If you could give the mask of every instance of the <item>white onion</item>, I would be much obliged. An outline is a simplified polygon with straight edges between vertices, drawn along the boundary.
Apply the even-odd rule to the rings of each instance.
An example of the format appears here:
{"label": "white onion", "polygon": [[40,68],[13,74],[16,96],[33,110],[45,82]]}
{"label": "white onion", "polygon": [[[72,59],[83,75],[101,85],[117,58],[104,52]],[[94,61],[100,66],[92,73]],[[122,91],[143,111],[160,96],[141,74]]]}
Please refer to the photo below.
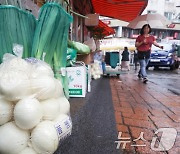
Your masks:
{"label": "white onion", "polygon": [[96,70],[95,73],[97,76],[99,74],[99,70]]}
{"label": "white onion", "polygon": [[25,72],[12,70],[8,72],[3,71],[5,72],[2,75],[1,73],[0,82],[0,92],[5,98],[6,99],[10,101],[17,101],[26,97],[30,95],[31,93],[30,85],[30,81],[27,74],[25,74],[23,73]]}
{"label": "white onion", "polygon": [[98,75],[97,74],[97,78],[100,78],[102,76]]}
{"label": "white onion", "polygon": [[31,98],[27,98],[22,100],[17,103],[14,109],[14,114],[15,122],[20,128],[25,129],[31,129],[37,125],[40,121],[42,117],[42,110],[41,105],[37,99]]}
{"label": "white onion", "polygon": [[59,99],[58,97],[59,106],[60,104],[60,109],[59,113],[62,114],[66,114],[70,115],[70,104],[66,97],[60,97]]}
{"label": "white onion", "polygon": [[13,122],[9,122],[0,127],[0,153],[3,154],[17,154],[24,149],[27,145],[27,144],[29,137],[29,133],[26,131],[19,129]]}
{"label": "white onion", "polygon": [[3,63],[4,63],[11,60],[15,58],[16,58],[18,57],[9,53],[5,53],[3,56]]}
{"label": "white onion", "polygon": [[94,70],[96,72],[100,69],[97,67],[95,67]]}
{"label": "white onion", "polygon": [[95,72],[94,69],[91,69],[91,73],[93,74]]}
{"label": "white onion", "polygon": [[54,121],[54,125],[56,129],[58,134],[59,140],[63,140],[67,138],[67,137],[71,135],[72,127],[72,122],[70,116],[64,114],[60,114]]}
{"label": "white onion", "polygon": [[4,99],[0,97],[0,125],[2,125],[6,123],[11,120],[13,113],[13,111],[14,105],[12,104],[13,103],[6,100],[4,100]]}
{"label": "white onion", "polygon": [[63,87],[61,81],[57,79],[54,79],[56,87],[56,88],[52,97],[56,98],[60,97],[64,97]]}
{"label": "white onion", "polygon": [[53,154],[55,152],[58,147],[58,136],[56,130],[52,121],[44,121],[40,123],[39,123],[35,129],[33,129],[31,136],[32,145],[36,152],[40,154],[46,154],[44,153]]}
{"label": "white onion", "polygon": [[60,105],[59,101],[57,99],[53,98],[47,100],[45,100],[41,102],[43,113],[43,119],[46,120],[53,120],[59,115]]}
{"label": "white onion", "polygon": [[9,60],[7,60],[2,64],[3,66],[3,71],[9,71],[13,70],[17,71],[21,71],[29,75],[30,74],[29,70],[31,67],[31,65],[23,59],[19,57],[15,57]]}
{"label": "white onion", "polygon": [[28,147],[27,147],[18,154],[37,154],[32,148]]}
{"label": "white onion", "polygon": [[42,76],[38,78],[35,78],[31,79],[31,85],[32,93],[35,94],[35,97],[40,100],[45,100],[51,98],[52,98],[52,97],[54,94],[56,90],[56,83],[54,79],[54,78],[47,76]]}
{"label": "white onion", "polygon": [[36,63],[32,64],[32,72],[31,77],[34,78],[38,78],[44,76],[54,77],[54,74],[50,66],[46,63],[42,61],[38,60]]}
{"label": "white onion", "polygon": [[91,74],[95,74],[95,72],[93,68],[91,71]]}
{"label": "white onion", "polygon": [[98,79],[98,76],[96,75],[93,76],[94,79]]}

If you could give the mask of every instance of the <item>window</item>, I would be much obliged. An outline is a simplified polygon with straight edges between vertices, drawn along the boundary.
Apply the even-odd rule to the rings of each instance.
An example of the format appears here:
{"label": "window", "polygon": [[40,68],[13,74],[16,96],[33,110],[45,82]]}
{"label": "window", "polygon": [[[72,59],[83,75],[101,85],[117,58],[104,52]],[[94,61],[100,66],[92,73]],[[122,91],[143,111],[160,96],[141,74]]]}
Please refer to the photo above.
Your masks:
{"label": "window", "polygon": [[180,12],[176,17],[175,19],[180,20]]}
{"label": "window", "polygon": [[154,10],[153,10],[148,10],[147,13],[150,14],[154,14],[158,12]]}
{"label": "window", "polygon": [[172,20],[173,18],[173,13],[171,12],[164,12],[164,15],[167,19]]}

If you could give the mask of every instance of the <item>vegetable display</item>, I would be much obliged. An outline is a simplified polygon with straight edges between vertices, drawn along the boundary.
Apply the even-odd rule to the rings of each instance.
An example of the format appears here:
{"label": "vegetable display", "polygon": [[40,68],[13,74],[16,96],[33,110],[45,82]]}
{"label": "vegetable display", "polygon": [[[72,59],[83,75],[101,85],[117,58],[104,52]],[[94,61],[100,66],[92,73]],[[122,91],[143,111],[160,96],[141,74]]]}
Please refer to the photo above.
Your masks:
{"label": "vegetable display", "polygon": [[[37,23],[35,18],[32,14],[17,7],[10,5],[0,5],[0,20],[1,18],[0,25],[0,64],[2,61],[3,55],[6,53],[12,53],[13,45],[15,44],[19,44],[23,46],[23,50],[24,50],[23,54],[23,58],[26,58],[30,56],[31,54],[33,39],[36,26],[36,22]],[[1,4],[3,3],[1,0]],[[14,0],[12,1],[16,2]]]}
{"label": "vegetable display", "polygon": [[54,74],[49,65],[42,61],[34,58],[22,59],[18,57],[6,54],[3,62],[0,66],[0,138],[4,140],[0,140],[0,153],[7,154],[46,154],[44,153],[53,154],[58,147],[60,141],[65,139],[71,134],[72,126],[72,122],[70,116],[70,105],[68,100],[64,95],[62,85],[60,81],[54,78]]}
{"label": "vegetable display", "polygon": [[91,65],[91,74],[93,79],[99,79],[100,78],[102,74],[102,70],[100,65],[98,65],[100,64],[96,62],[92,64]]}
{"label": "vegetable display", "polygon": [[68,98],[69,91],[68,90],[67,78],[66,74],[62,75],[64,73],[61,73],[61,69],[66,67],[67,50],[67,46],[70,23],[72,22],[72,16],[71,16],[64,10],[62,6],[56,3],[46,3],[40,10],[39,18],[38,19],[37,24],[34,35],[31,56],[45,61],[46,62],[53,68],[55,77],[60,80],[62,82],[66,97]]}

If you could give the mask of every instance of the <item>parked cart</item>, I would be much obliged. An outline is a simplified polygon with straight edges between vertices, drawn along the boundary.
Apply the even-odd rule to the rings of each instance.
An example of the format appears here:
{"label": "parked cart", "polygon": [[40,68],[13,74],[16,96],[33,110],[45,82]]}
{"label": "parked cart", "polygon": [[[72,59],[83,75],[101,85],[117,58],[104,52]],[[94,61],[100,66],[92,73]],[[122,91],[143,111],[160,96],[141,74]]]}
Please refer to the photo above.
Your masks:
{"label": "parked cart", "polygon": [[104,69],[103,74],[108,76],[111,75],[115,75],[119,76],[121,71],[120,70],[120,61],[121,57],[120,59],[121,54],[120,53],[116,51],[111,51],[113,52],[106,52],[105,55],[105,71]]}

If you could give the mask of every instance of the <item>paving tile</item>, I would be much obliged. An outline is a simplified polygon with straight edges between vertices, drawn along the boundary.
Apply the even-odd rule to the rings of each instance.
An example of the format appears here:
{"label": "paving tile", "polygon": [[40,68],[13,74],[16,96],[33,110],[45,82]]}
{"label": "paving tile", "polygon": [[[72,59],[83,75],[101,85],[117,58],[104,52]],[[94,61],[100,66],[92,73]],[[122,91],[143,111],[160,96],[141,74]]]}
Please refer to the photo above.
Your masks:
{"label": "paving tile", "polygon": [[180,116],[177,115],[169,112],[167,113],[166,113],[173,121],[179,123],[180,126]]}
{"label": "paving tile", "polygon": [[147,114],[135,113],[137,114],[131,113],[124,113],[123,111],[122,115],[123,117],[132,119],[143,120],[147,120],[145,121],[149,120],[149,118]]}
{"label": "paving tile", "polygon": [[162,109],[149,109],[149,110],[152,115],[153,116],[158,117],[169,118],[167,116]]}
{"label": "paving tile", "polygon": [[115,111],[119,111],[123,113],[134,113],[132,108],[130,107],[131,108],[125,107],[118,107],[120,108],[116,108]]}
{"label": "paving tile", "polygon": [[176,114],[176,115],[180,116],[180,107],[170,107],[168,108]]}
{"label": "paving tile", "polygon": [[178,102],[172,102],[172,99],[170,100],[164,104],[165,106],[170,107],[179,107],[180,105]]}
{"label": "paving tile", "polygon": [[154,134],[153,130],[151,130],[144,128],[139,128],[130,126],[129,129],[130,127],[130,131],[132,135],[133,139],[135,139],[139,137],[142,131],[144,135],[143,134],[144,139],[148,142],[151,141],[154,135]]}
{"label": "paving tile", "polygon": [[114,97],[112,98],[113,102],[115,101],[119,101],[119,98],[118,97]]}
{"label": "paving tile", "polygon": [[[137,147],[136,150],[138,154],[166,154],[166,152],[162,152],[154,151],[151,149],[151,143],[149,142],[147,142],[145,147]],[[174,154],[175,154],[175,153],[174,152]]]}
{"label": "paving tile", "polygon": [[120,101],[121,106],[124,107],[131,108],[131,104],[129,102],[125,101]]}
{"label": "paving tile", "polygon": [[122,116],[120,112],[115,112],[115,119],[117,124],[122,124],[123,123]]}
{"label": "paving tile", "polygon": [[[176,138],[175,145],[173,146],[178,147],[180,148],[180,134],[178,134]],[[180,133],[180,132],[179,131],[179,133]]]}
{"label": "paving tile", "polygon": [[[120,76],[120,80],[123,82],[118,82],[119,79],[112,79],[110,82],[112,89],[113,104],[115,112],[116,123],[117,131],[122,131],[125,137],[129,136],[132,140],[140,135],[141,132],[144,132],[144,137],[147,141],[145,147],[133,147],[128,143],[126,149],[123,149],[124,154],[127,153],[134,154],[132,153],[139,154],[180,154],[180,101],[180,97],[171,93],[166,89],[152,83],[146,84],[148,85],[143,84],[139,84],[138,80],[132,75],[129,74],[125,76]],[[177,136],[175,144],[172,149],[167,152],[152,151],[151,146],[151,141],[155,131],[159,128],[164,128],[162,127],[169,128],[175,128],[178,132],[178,136]],[[131,140],[132,144],[137,143],[132,141]],[[159,133],[158,136],[162,136]],[[138,142],[144,142],[143,140]]]}
{"label": "paving tile", "polygon": [[119,102],[118,101],[113,103],[114,107],[120,107],[121,106]]}
{"label": "paving tile", "polygon": [[121,98],[120,96],[119,100],[121,101],[125,101],[124,102],[128,100],[125,98]]}
{"label": "paving tile", "polygon": [[165,108],[165,106],[163,104],[156,100],[154,100],[149,102],[148,101],[149,107],[150,105],[152,109]]}
{"label": "paving tile", "polygon": [[136,127],[151,129],[155,129],[155,125],[154,127],[153,123],[151,123],[151,121],[140,120],[127,118],[124,118],[124,124],[128,125],[129,126],[138,126]]}
{"label": "paving tile", "polygon": [[137,107],[135,107],[133,108],[136,114],[148,115],[152,114],[149,112],[149,110],[148,106],[144,105]]}
{"label": "paving tile", "polygon": [[169,118],[164,118],[160,117],[150,116],[150,117],[154,123],[158,128],[176,128],[178,132],[179,130],[180,132],[180,127],[179,123],[174,122]]}
{"label": "paving tile", "polygon": [[119,132],[128,133],[129,135],[129,131],[127,126],[122,124],[118,124],[117,127],[117,131]]}

